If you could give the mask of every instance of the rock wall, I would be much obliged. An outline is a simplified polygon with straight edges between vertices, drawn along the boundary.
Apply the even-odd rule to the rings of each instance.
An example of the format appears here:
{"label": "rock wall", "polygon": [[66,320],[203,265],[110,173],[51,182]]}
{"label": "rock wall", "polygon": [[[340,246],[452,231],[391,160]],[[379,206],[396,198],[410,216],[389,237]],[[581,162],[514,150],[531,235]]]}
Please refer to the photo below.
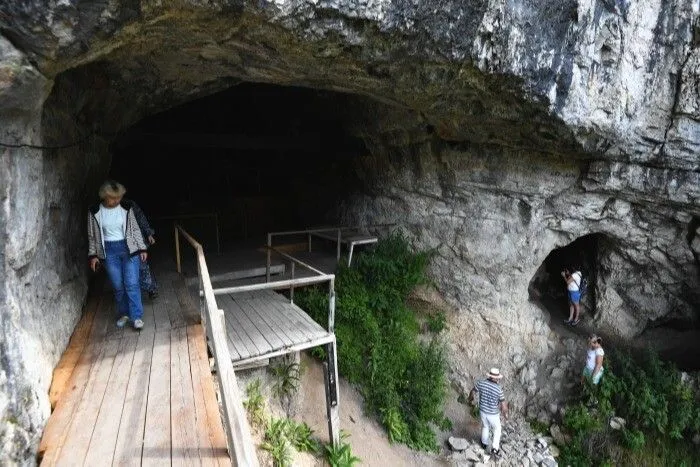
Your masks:
{"label": "rock wall", "polygon": [[[530,356],[544,356],[553,343],[545,312],[527,300],[527,285],[550,250],[588,233],[602,233],[608,240],[596,284],[598,324],[627,337],[671,316],[692,323],[698,312],[698,228],[700,216],[700,57],[697,0],[581,1],[540,0],[490,1],[375,0],[175,1],[98,0],[93,2],[29,0],[0,3],[0,142],[15,144],[0,148],[1,230],[0,292],[4,338],[0,344],[0,453],[18,463],[30,460],[48,411],[46,392],[55,362],[66,343],[85,295],[83,212],[108,164],[107,141],[143,116],[245,81],[302,86],[345,92],[368,97],[348,112],[348,127],[366,141],[369,153],[356,168],[366,181],[364,193],[345,203],[344,218],[369,223],[399,221],[418,245],[438,249],[432,272],[443,293],[461,310],[451,336],[459,375],[475,374],[478,365],[501,352],[520,368]],[[64,146],[50,151],[25,145]]]}
{"label": "rock wall", "polygon": [[[583,314],[590,328],[629,339],[656,322],[678,317],[690,325],[697,317],[697,265],[687,236],[697,205],[682,207],[656,197],[653,201],[625,187],[613,192],[607,186],[615,174],[599,174],[600,164],[561,155],[507,151],[503,147],[461,143],[446,143],[417,124],[412,129],[400,112],[377,112],[375,124],[356,129],[368,142],[372,155],[362,159],[356,170],[367,183],[364,193],[346,201],[341,210],[345,225],[397,224],[419,248],[436,251],[430,272],[442,293],[459,312],[452,318],[448,336],[452,359],[453,380],[464,385],[493,365],[502,367],[512,378],[509,384],[516,407],[524,408],[539,389],[540,371],[551,370],[544,363],[558,343],[549,323],[568,317],[568,309],[546,310],[529,296],[528,286],[549,253],[587,234],[600,234],[605,240],[598,252],[586,252],[597,259],[594,301]],[[648,171],[618,178],[616,182],[650,186],[656,183]],[[696,191],[693,181],[679,179],[679,190]],[[398,121],[405,123],[402,129],[395,128]]]}
{"label": "rock wall", "polygon": [[0,452],[4,463],[32,464],[44,424],[50,412],[48,393],[53,370],[79,318],[87,287],[85,264],[86,243],[84,239],[87,187],[92,194],[107,168],[105,162],[106,146],[99,138],[80,136],[86,132],[79,128],[69,110],[73,96],[55,90],[47,101],[52,82],[40,75],[6,40],[0,39],[0,73],[13,78],[0,87],[0,141],[17,147],[0,147],[0,181],[2,205],[0,212],[0,295],[2,306],[0,353]]}

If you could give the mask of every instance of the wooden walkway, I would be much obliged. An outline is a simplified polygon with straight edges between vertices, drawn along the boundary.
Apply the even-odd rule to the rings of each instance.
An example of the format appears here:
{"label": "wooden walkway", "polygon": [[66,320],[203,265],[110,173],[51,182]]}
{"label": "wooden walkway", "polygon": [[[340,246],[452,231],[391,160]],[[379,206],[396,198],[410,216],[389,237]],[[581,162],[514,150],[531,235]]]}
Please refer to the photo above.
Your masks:
{"label": "wooden walkway", "polygon": [[189,299],[184,284],[173,273],[159,275],[160,297],[153,302],[144,296],[144,329],[139,332],[130,328],[116,329],[112,292],[104,292],[90,298],[83,316],[55,372],[50,395],[54,410],[45,428],[40,448],[41,465],[57,466],[162,465],[231,465],[206,349],[205,338]]}
{"label": "wooden walkway", "polygon": [[308,316],[305,312],[282,295],[271,290],[263,290],[221,295],[217,295],[217,305],[224,310],[229,349],[234,365],[241,365],[332,342],[336,338]]}

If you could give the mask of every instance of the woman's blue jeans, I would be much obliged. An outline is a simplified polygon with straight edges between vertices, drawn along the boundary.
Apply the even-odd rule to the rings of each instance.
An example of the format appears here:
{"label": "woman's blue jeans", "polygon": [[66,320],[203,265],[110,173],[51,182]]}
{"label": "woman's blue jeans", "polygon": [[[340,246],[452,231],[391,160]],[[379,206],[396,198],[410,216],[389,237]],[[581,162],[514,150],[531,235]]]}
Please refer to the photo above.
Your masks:
{"label": "woman's blue jeans", "polygon": [[126,242],[127,241],[105,241],[105,269],[113,287],[119,316],[128,316],[132,322],[137,319],[141,319],[143,315],[143,307],[141,299],[141,293],[139,285],[140,259],[140,255],[130,256]]}

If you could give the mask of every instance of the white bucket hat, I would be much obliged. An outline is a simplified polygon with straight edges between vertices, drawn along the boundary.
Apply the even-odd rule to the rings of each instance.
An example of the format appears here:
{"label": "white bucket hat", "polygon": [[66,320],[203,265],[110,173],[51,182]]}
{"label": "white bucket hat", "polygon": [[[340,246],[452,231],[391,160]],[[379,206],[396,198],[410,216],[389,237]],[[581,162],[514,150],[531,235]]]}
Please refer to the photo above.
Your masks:
{"label": "white bucket hat", "polygon": [[498,368],[491,368],[488,374],[488,377],[494,379],[501,379],[503,376],[500,372]]}

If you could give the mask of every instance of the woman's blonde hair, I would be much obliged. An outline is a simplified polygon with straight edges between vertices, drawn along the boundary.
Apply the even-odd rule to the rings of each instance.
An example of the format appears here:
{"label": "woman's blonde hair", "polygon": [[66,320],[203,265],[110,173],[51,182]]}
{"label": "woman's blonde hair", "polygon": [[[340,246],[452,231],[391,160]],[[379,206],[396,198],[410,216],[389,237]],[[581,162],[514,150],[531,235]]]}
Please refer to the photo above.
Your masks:
{"label": "woman's blonde hair", "polygon": [[100,186],[99,193],[99,197],[104,200],[107,197],[121,198],[126,192],[126,188],[120,183],[116,181],[112,180],[107,180]]}

